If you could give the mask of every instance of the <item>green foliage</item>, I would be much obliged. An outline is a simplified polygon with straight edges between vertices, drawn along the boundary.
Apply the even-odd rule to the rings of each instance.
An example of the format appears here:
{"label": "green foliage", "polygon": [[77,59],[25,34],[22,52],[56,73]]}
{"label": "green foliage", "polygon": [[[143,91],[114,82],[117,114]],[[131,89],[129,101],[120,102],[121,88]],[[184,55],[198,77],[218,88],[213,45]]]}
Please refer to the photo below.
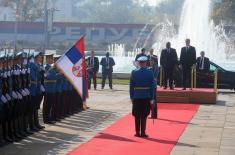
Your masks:
{"label": "green foliage", "polygon": [[233,0],[222,0],[221,2],[215,3],[212,14],[211,15],[215,22],[218,23],[222,20],[228,23],[235,23],[235,1]]}
{"label": "green foliage", "polygon": [[147,8],[146,6],[141,6],[136,2],[132,0],[98,0],[100,1],[94,0],[86,0],[78,3],[77,9],[76,12],[77,17],[84,22],[95,22],[116,23],[137,23],[144,20],[147,21],[150,16],[152,12],[151,7]]}
{"label": "green foliage", "polygon": [[1,0],[0,2],[0,6],[11,7],[14,11],[15,13],[18,12],[20,22],[21,21],[34,21],[38,19],[43,17],[43,13],[44,9],[45,0]]}
{"label": "green foliage", "polygon": [[181,7],[184,1],[185,0],[171,0],[165,1],[158,6],[149,6],[146,0],[98,0],[100,1],[94,0],[81,0],[78,2],[77,0],[74,14],[82,22],[89,22],[112,23],[143,23],[156,22],[154,23],[161,22],[166,16],[167,13],[168,17],[174,21],[176,21],[176,19],[180,13]]}

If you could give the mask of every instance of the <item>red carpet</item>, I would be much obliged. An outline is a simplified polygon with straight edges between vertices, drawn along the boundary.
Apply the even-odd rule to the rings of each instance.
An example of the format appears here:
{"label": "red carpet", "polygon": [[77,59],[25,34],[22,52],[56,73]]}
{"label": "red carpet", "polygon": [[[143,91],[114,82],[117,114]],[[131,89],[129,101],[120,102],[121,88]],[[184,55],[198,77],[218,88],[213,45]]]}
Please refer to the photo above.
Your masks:
{"label": "red carpet", "polygon": [[[144,155],[167,155],[169,154],[181,135],[196,112],[197,112],[199,105],[187,104],[158,104],[159,111],[158,120],[153,124],[152,120],[148,118],[147,133],[150,137],[145,139],[134,137],[135,130],[134,129],[134,122],[133,118],[131,114],[121,119],[96,136],[86,143],[68,153],[68,155]],[[181,145],[187,145],[186,143]]]}
{"label": "red carpet", "polygon": [[182,88],[174,88],[174,90],[165,89],[161,88],[158,88],[158,93],[159,91],[166,92],[202,92],[213,93],[216,91],[212,88],[193,88],[192,90],[188,88],[186,89],[188,90],[182,90]]}

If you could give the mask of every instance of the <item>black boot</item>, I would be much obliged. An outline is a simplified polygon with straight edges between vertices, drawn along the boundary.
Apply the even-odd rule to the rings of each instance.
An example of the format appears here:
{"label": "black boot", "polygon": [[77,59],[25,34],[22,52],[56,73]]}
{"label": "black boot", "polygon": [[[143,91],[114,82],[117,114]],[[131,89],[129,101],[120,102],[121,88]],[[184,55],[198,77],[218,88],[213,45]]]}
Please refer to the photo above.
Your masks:
{"label": "black boot", "polygon": [[28,120],[29,118],[29,127],[31,132],[38,132],[39,130],[40,129],[36,128],[34,124],[36,124],[34,122],[35,118],[34,120],[34,114],[30,114]]}
{"label": "black boot", "polygon": [[35,127],[39,129],[40,130],[44,129],[45,127],[39,124],[38,111],[37,109],[34,114],[34,123]]}
{"label": "black boot", "polygon": [[4,137],[3,134],[4,136],[3,131],[3,125],[1,121],[0,122],[0,147],[5,145],[6,143],[5,139],[4,141]]}
{"label": "black boot", "polygon": [[136,134],[135,135],[136,137],[140,137],[140,118],[135,117],[135,128]]}
{"label": "black boot", "polygon": [[145,131],[146,129],[146,124],[147,118],[141,118],[141,137],[148,137],[148,136]]}
{"label": "black boot", "polygon": [[13,141],[10,137],[9,139],[8,132],[7,128],[8,130],[8,125],[6,121],[4,121],[2,125],[3,138],[5,142],[6,140],[6,143],[12,143]]}

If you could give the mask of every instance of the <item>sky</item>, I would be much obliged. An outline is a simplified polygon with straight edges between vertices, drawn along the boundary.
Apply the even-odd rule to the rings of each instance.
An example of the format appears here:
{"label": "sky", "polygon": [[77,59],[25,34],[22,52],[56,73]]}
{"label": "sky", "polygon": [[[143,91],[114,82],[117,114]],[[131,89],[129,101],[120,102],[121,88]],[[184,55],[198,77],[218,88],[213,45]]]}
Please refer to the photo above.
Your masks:
{"label": "sky", "polygon": [[165,0],[147,0],[149,4],[150,5],[155,6],[159,4],[161,2]]}

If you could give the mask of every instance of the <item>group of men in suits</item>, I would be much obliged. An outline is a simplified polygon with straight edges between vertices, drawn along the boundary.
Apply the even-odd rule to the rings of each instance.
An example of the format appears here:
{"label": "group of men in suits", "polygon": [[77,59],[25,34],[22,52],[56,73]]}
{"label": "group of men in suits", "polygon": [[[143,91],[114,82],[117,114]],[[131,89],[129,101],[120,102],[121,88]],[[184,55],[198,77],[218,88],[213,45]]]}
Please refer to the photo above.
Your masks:
{"label": "group of men in suits", "polygon": [[162,50],[161,54],[160,63],[163,68],[164,76],[164,89],[167,89],[168,85],[168,80],[170,89],[174,89],[173,84],[173,73],[176,65],[180,64],[180,66],[182,69],[182,75],[183,81],[182,79],[183,86],[183,90],[187,90],[185,89],[190,86],[189,85],[191,80],[191,71],[192,67],[197,67],[197,71],[204,72],[208,72],[210,67],[209,63],[209,59],[205,57],[205,53],[203,50],[201,53],[201,57],[196,58],[196,51],[195,47],[191,46],[190,43],[190,39],[186,39],[185,41],[186,45],[187,46],[183,47],[182,46],[179,63],[176,51],[174,48],[171,48],[171,43],[167,41],[166,48]]}
{"label": "group of men in suits", "polygon": [[109,88],[112,89],[113,89],[112,75],[113,71],[113,67],[115,66],[115,62],[113,58],[111,57],[110,56],[109,52],[106,53],[105,57],[103,57],[99,64],[99,60],[98,57],[95,57],[94,52],[95,51],[91,51],[90,55],[86,60],[87,64],[88,80],[88,89],[91,89],[91,80],[93,80],[94,86],[95,91],[97,88],[97,76],[99,69],[99,65],[103,66],[102,67],[102,78],[101,89],[104,89],[106,80],[108,77],[109,83]]}

